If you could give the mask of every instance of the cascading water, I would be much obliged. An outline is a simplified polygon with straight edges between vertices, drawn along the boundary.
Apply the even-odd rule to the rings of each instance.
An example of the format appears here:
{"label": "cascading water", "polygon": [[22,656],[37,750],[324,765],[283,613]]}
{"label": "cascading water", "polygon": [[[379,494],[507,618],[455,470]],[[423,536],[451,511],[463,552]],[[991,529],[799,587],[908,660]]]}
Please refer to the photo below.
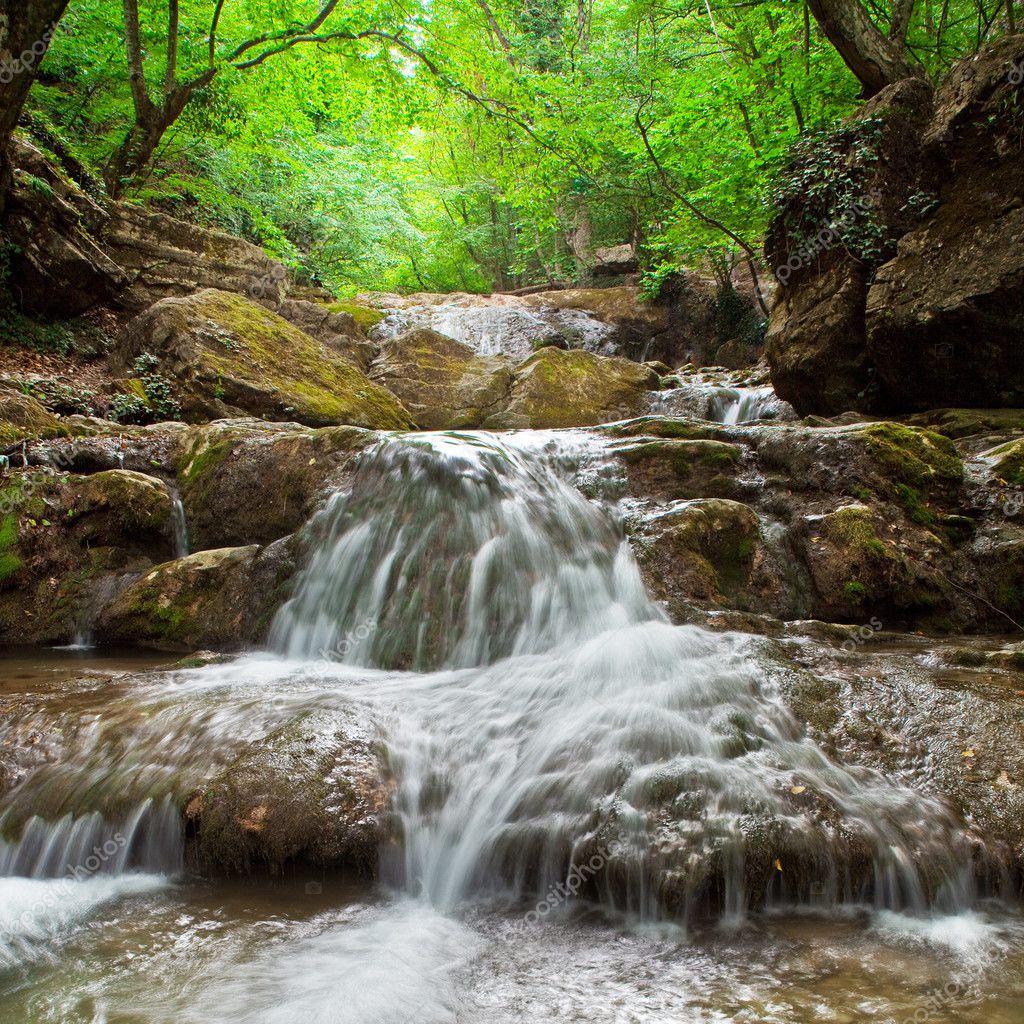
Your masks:
{"label": "cascading water", "polygon": [[605,505],[582,496],[564,472],[581,461],[587,443],[577,436],[575,454],[546,436],[527,433],[502,440],[488,435],[437,435],[386,441],[365,457],[350,493],[337,495],[316,523],[314,555],[273,627],[273,643],[290,658],[334,658],[356,665],[415,670],[374,682],[375,698],[388,708],[384,735],[397,785],[394,807],[402,845],[391,878],[445,909],[484,891],[522,896],[550,891],[576,865],[596,856],[602,866],[587,888],[625,909],[652,914],[667,910],[684,916],[711,907],[734,916],[759,903],[873,901],[878,907],[925,909],[960,906],[970,893],[970,852],[957,824],[941,805],[872,772],[837,765],[803,734],[776,695],[750,641],[672,625],[648,598],[620,525]]}
{"label": "cascading water", "polygon": [[685,416],[731,425],[767,420],[779,422],[797,419],[796,413],[790,405],[778,397],[771,387],[731,387],[695,378],[678,387],[651,394],[651,414]]}
{"label": "cascading water", "polygon": [[[576,432],[435,436],[388,439],[363,457],[348,491],[335,495],[307,529],[308,563],[272,628],[277,652],[221,665],[0,695],[0,873],[0,1019],[39,1024],[80,1024],[129,1019],[145,1024],[404,1024],[507,1024],[526,1019],[565,1024],[752,1021],[804,1024],[823,1019],[913,1020],[923,994],[953,978],[965,989],[980,978],[996,1001],[951,1003],[943,1024],[1015,1024],[1019,1019],[1019,929],[970,913],[942,916],[971,902],[971,850],[955,820],[937,802],[873,771],[839,765],[806,736],[777,695],[774,679],[788,670],[761,640],[671,625],[646,593],[611,500],[619,484],[600,440]],[[314,784],[294,782],[293,769],[337,741],[337,720],[352,712],[382,743],[394,838],[380,850],[386,890],[330,875],[303,892],[303,868],[289,864],[270,890],[257,879],[211,885],[181,878],[185,838],[179,809],[212,788],[231,789],[239,763],[258,766],[251,800],[228,811],[256,834],[280,803],[302,803],[323,780],[327,808],[340,806],[350,780],[329,771]],[[753,929],[682,930],[667,922],[624,928],[621,914],[563,913],[576,893],[649,918],[739,917],[752,906],[865,904],[920,913],[763,917]],[[277,740],[292,736],[298,761],[281,758]]]}
{"label": "cascading water", "polygon": [[615,329],[584,310],[524,304],[513,297],[496,296],[489,300],[466,296],[462,301],[452,301],[430,305],[408,306],[395,310],[384,310],[385,318],[372,331],[373,340],[386,341],[416,328],[428,328],[469,346],[482,355],[504,355],[520,361],[531,355],[537,342],[554,339],[600,354],[618,354]]}

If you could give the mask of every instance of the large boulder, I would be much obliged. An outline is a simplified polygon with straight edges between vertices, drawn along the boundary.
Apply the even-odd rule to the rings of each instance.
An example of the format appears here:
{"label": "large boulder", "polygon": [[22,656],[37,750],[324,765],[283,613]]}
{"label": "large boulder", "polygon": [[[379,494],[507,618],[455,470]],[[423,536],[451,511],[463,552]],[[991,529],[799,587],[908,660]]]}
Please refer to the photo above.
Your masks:
{"label": "large boulder", "polygon": [[411,414],[417,425],[423,429],[450,429],[479,427],[492,416],[500,412],[508,402],[513,378],[510,363],[502,357],[479,356],[470,347],[429,329],[423,328],[407,332],[383,344],[378,358],[370,369],[370,377],[394,393]]}
{"label": "large boulder", "polygon": [[567,351],[547,346],[516,367],[510,401],[506,409],[488,418],[484,425],[490,429],[577,427],[593,425],[636,415],[645,409],[647,391],[658,387],[659,375],[650,367],[624,359],[600,356],[580,350]]}
{"label": "large boulder", "polygon": [[220,775],[208,781],[186,805],[186,814],[196,835],[201,869],[225,874],[267,870],[276,873],[292,861],[327,867],[344,866],[375,874],[380,843],[385,840],[390,794],[372,732],[350,710],[320,709],[295,714],[280,728],[246,748]]}
{"label": "large boulder", "polygon": [[910,225],[906,208],[920,172],[921,133],[932,111],[932,91],[924,80],[912,79],[892,85],[871,99],[848,122],[796,158],[777,200],[777,212],[769,227],[764,250],[778,286],[767,329],[766,348],[775,390],[801,414],[833,415],[851,409],[867,409],[878,402],[865,334],[865,304],[872,270]]}
{"label": "large boulder", "polygon": [[136,471],[113,469],[82,478],[32,466],[9,473],[0,489],[0,641],[10,643],[68,642],[90,634],[97,612],[157,559],[172,557],[174,550],[171,495],[163,481]]}
{"label": "large boulder", "polygon": [[837,131],[803,152],[793,165],[766,242],[766,254],[781,285],[768,328],[768,355],[777,392],[804,414],[832,415],[846,410],[904,412],[954,404],[1000,407],[1024,405],[1024,206],[1024,165],[1020,145],[1019,85],[1010,72],[1024,61],[1024,36],[1007,36],[954,66],[935,94],[922,79],[904,80],[883,90]]}
{"label": "large boulder", "polygon": [[110,361],[117,372],[129,373],[135,359],[146,352],[158,358],[160,371],[172,381],[185,419],[196,421],[249,414],[272,420],[296,421],[315,426],[346,424],[383,429],[403,429],[412,425],[407,412],[389,391],[370,381],[358,367],[270,310],[240,295],[215,289],[207,289],[185,298],[164,299],[134,319],[124,330]]}
{"label": "large boulder", "polygon": [[178,467],[178,478],[192,550],[270,543],[295,531],[309,519],[322,495],[332,486],[339,486],[353,465],[356,456],[375,441],[377,435],[359,428],[343,426],[314,429],[291,424],[270,424],[254,420],[223,420],[194,428]]}
{"label": "large boulder", "polygon": [[937,179],[934,213],[900,240],[895,257],[878,269],[866,303],[867,350],[891,403],[903,408],[925,409],[943,405],[1024,407],[1024,160],[1020,140],[1021,87],[1010,80],[1007,70],[1024,62],[1024,36],[1009,37],[955,66],[935,96],[935,115],[925,135],[925,164]]}
{"label": "large boulder", "polygon": [[274,612],[286,597],[286,583],[295,567],[288,539],[264,549],[257,545],[207,550],[157,565],[133,583],[103,609],[96,623],[96,633],[102,640],[137,643],[170,650],[239,649],[263,640]]}

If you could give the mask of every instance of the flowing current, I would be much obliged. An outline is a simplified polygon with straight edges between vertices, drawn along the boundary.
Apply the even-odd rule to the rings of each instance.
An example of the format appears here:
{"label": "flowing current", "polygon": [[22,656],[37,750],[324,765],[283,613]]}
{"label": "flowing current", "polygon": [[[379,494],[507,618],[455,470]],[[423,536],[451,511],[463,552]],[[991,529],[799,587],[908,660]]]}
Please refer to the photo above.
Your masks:
{"label": "flowing current", "polygon": [[337,495],[320,519],[313,557],[273,628],[272,643],[290,659],[334,658],[351,665],[415,671],[382,687],[396,707],[386,737],[397,785],[394,807],[400,831],[401,864],[391,865],[395,882],[445,909],[486,890],[519,897],[547,893],[579,865],[598,863],[587,888],[607,902],[644,915],[743,914],[751,904],[864,902],[895,909],[958,908],[970,897],[970,854],[961,832],[942,806],[878,775],[836,765],[797,727],[744,640],[671,625],[648,598],[623,530],[606,503],[583,496],[572,475],[602,480],[602,468],[582,437],[575,452],[550,436],[527,434],[511,437],[438,435],[384,443],[368,456],[350,493]]}
{"label": "flowing current", "polygon": [[[866,907],[926,926],[972,907],[978,854],[942,804],[872,770],[842,765],[820,749],[793,718],[777,692],[778,667],[757,640],[671,624],[646,590],[615,508],[617,480],[600,442],[581,433],[505,435],[441,434],[386,438],[362,458],[349,488],[334,495],[306,529],[307,561],[271,630],[271,654],[119,684],[110,692],[86,686],[71,700],[47,692],[22,702],[0,743],[31,752],[3,768],[13,783],[0,809],[0,884],[9,920],[0,917],[0,965],[44,960],[102,907],[137,907],[108,926],[125,941],[175,949],[181,929],[210,953],[197,969],[205,979],[187,1002],[147,1002],[144,984],[123,992],[133,968],[101,961],[95,972],[114,971],[116,983],[91,982],[107,1002],[65,1003],[60,971],[36,968],[57,1016],[34,1011],[31,1021],[119,1021],[113,1010],[131,1004],[141,1021],[502,1021],[522,1018],[460,1005],[449,985],[470,986],[482,1000],[526,1006],[545,984],[532,961],[504,974],[523,950],[587,961],[595,942],[561,924],[571,906],[598,906],[628,922],[739,922],[758,909]],[[182,878],[186,838],[179,809],[191,793],[303,715],[356,715],[378,739],[392,794],[380,873],[394,903],[311,920],[270,915],[254,932],[251,909],[232,911],[248,930],[224,932],[227,910],[198,907],[167,889]],[[730,1017],[699,1001],[682,975],[675,995],[634,1017],[606,1013],[656,952],[640,941],[592,967],[622,978],[594,999],[579,992],[572,1020],[660,1020],[682,1009],[694,1020],[816,1020],[815,1001],[789,1015]],[[51,898],[71,873],[75,899]],[[167,978],[184,967],[153,952]],[[721,964],[723,1001],[737,982]]]}

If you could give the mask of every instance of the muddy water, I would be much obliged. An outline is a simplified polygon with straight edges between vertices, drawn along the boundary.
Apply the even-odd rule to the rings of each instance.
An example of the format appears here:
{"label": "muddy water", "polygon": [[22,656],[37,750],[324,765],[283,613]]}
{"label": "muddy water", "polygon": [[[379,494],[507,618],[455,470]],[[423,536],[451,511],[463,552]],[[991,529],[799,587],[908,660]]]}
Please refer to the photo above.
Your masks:
{"label": "muddy water", "polygon": [[673,927],[636,925],[579,906],[524,929],[521,914],[484,907],[444,916],[421,902],[387,896],[344,878],[303,875],[272,886],[175,882],[142,877],[63,926],[60,936],[37,957],[0,973],[0,1020],[28,1024],[118,1024],[502,1024],[529,1021],[569,1024],[640,1024],[684,1021],[693,1024],[803,1024],[858,1021],[1017,1024],[1024,1018],[1024,958],[1020,924],[994,910],[917,924],[893,915],[852,914],[845,919],[791,916],[761,919],[735,931],[713,929],[688,935]]}
{"label": "muddy water", "polygon": [[[970,840],[950,809],[900,772],[844,762],[815,740],[782,699],[765,650],[747,637],[670,624],[646,593],[614,508],[580,491],[575,478],[601,458],[591,443],[538,434],[513,439],[471,435],[410,438],[378,446],[366,456],[350,492],[336,494],[316,523],[317,547],[271,632],[276,651],[205,668],[124,676],[116,668],[149,669],[130,653],[13,655],[0,701],[0,1022],[95,1024],[394,1022],[690,1022],[933,1021],[1008,1024],[1024,1019],[1024,924],[975,883]],[[313,712],[350,712],[378,737],[395,778],[391,841],[382,852],[382,884],[295,874],[275,885],[212,884],[188,874],[180,807],[187,795],[288,724]],[[589,864],[588,903],[561,883]]]}

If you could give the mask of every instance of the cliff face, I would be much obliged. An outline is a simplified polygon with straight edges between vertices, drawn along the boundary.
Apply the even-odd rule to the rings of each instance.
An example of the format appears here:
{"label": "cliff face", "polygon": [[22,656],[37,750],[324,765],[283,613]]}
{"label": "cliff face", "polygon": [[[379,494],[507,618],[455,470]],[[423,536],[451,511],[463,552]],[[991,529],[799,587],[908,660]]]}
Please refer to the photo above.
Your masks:
{"label": "cliff face", "polygon": [[780,285],[768,328],[768,356],[776,389],[801,412],[829,415],[848,410],[893,413],[947,406],[1013,407],[1024,404],[1024,96],[1017,71],[1024,60],[1024,36],[1012,36],[957,64],[935,92],[921,80],[905,80],[885,89],[837,131],[807,147],[794,164],[769,231],[765,254]]}
{"label": "cliff face", "polygon": [[108,304],[135,313],[163,298],[185,296],[208,286],[278,302],[283,295],[287,275],[284,266],[268,258],[261,248],[223,232],[198,226],[127,203],[112,203],[93,198],[26,141],[14,144],[15,180],[5,213],[4,232],[11,247],[10,279],[16,298],[24,310],[56,319],[75,316],[98,304]]}

